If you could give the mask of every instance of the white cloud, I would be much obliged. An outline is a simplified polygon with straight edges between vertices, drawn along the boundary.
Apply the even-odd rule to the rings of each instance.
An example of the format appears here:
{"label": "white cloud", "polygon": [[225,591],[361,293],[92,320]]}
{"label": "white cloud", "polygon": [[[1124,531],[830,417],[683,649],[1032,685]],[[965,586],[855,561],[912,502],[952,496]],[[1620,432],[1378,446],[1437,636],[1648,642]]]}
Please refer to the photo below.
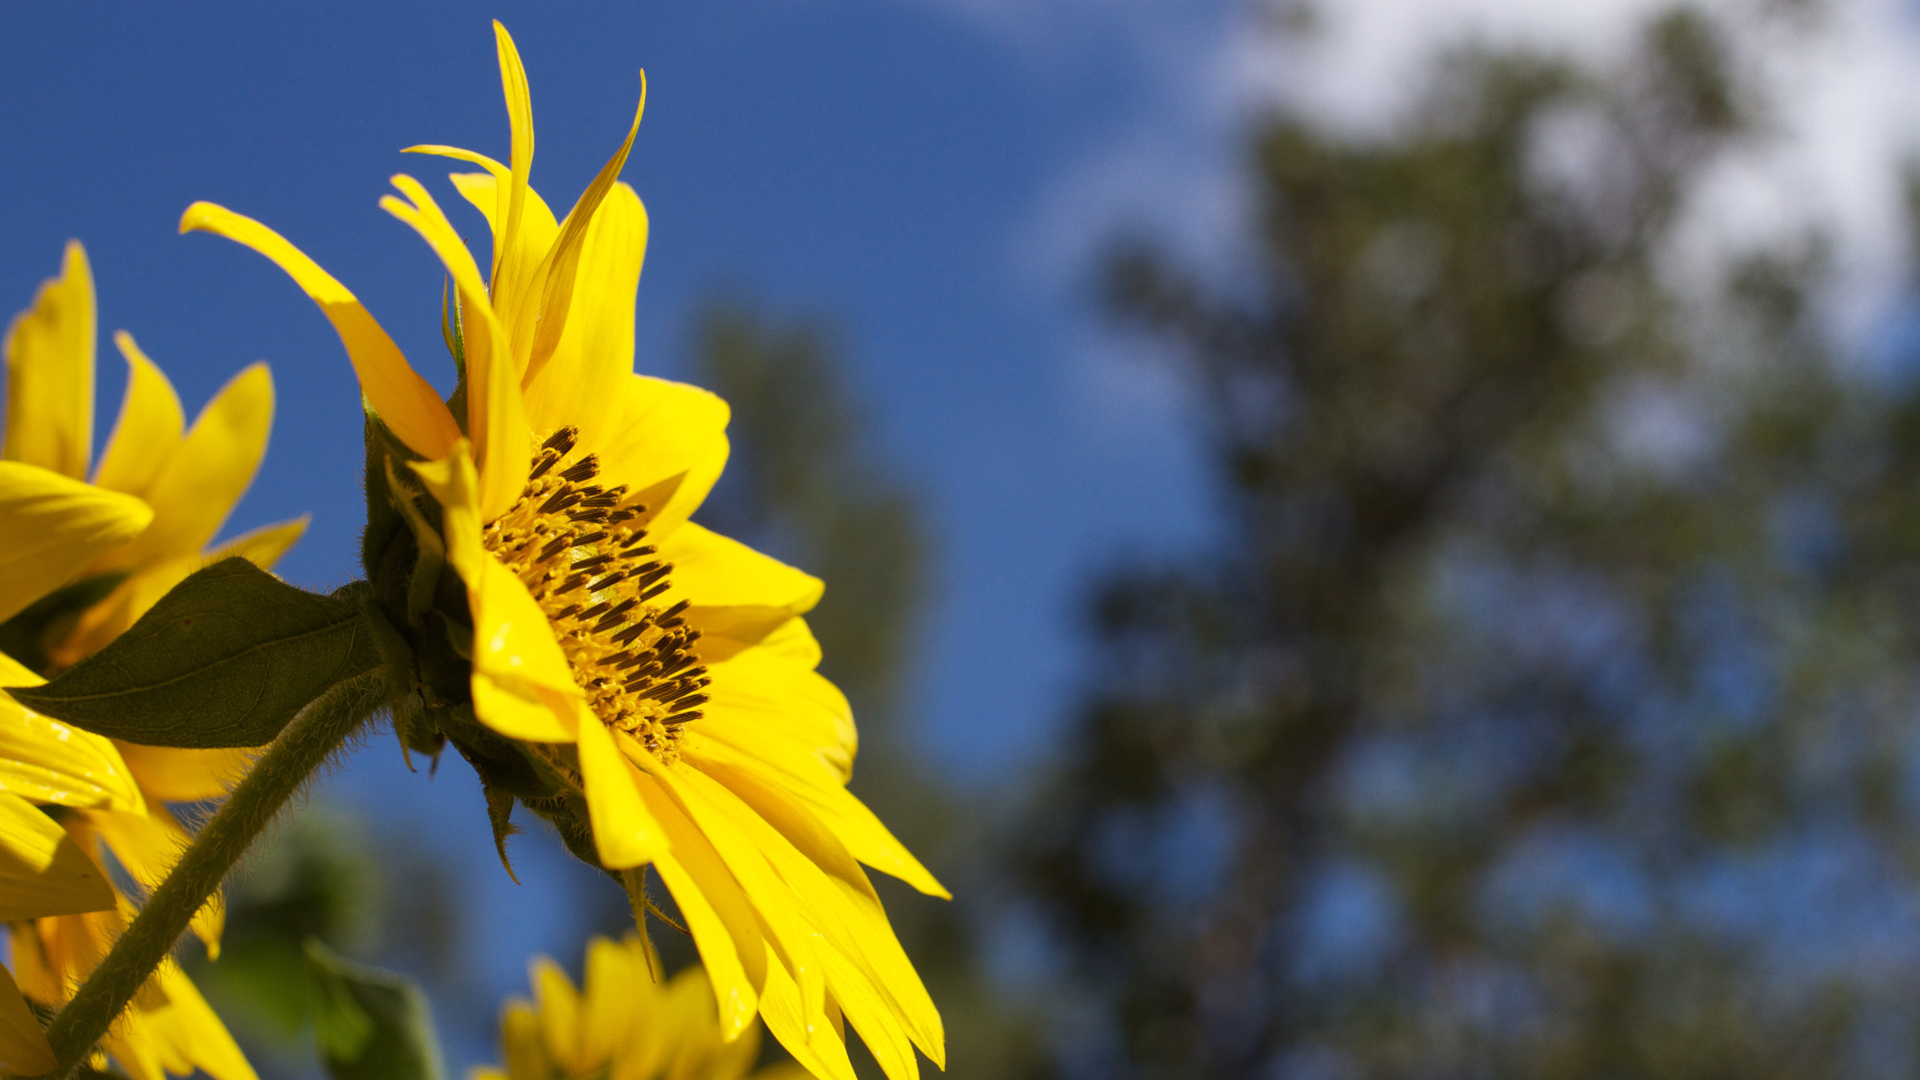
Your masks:
{"label": "white cloud", "polygon": [[[1601,72],[1626,65],[1647,22],[1675,6],[1670,0],[1343,0],[1317,5],[1307,32],[1278,30],[1277,8],[1266,4],[1124,0],[935,0],[997,36],[1035,64],[1055,64],[1092,44],[1126,49],[1145,103],[1132,122],[1058,173],[1014,236],[1022,286],[1048,302],[1082,298],[1096,254],[1121,228],[1146,227],[1190,264],[1230,283],[1248,260],[1246,223],[1253,209],[1244,178],[1243,135],[1254,118],[1278,107],[1339,135],[1363,140],[1389,136],[1417,111],[1429,91],[1437,57],[1466,46],[1564,55]],[[1767,127],[1703,169],[1687,196],[1666,266],[1675,285],[1695,292],[1715,280],[1730,257],[1798,244],[1817,231],[1829,244],[1835,270],[1825,304],[1841,340],[1861,343],[1903,286],[1910,253],[1901,169],[1920,146],[1920,28],[1897,0],[1844,0],[1798,5],[1769,0],[1701,0],[1696,5],[1725,30],[1733,68],[1765,108]],[[1094,431],[1135,422],[1146,412],[1176,410],[1182,400],[1137,352],[1115,347],[1110,334],[1088,333],[1069,372]],[[1577,115],[1560,135],[1582,135]]]}
{"label": "white cloud", "polygon": [[[1800,5],[1754,0],[1705,0],[1697,4],[1723,30],[1734,72],[1762,106],[1763,129],[1704,168],[1688,195],[1668,260],[1676,284],[1693,290],[1714,281],[1727,259],[1759,250],[1792,248],[1816,233],[1829,244],[1835,271],[1826,298],[1833,327],[1845,341],[1860,342],[1903,284],[1910,254],[1902,171],[1920,146],[1920,30],[1912,13],[1894,0],[1846,0]],[[1314,32],[1289,38],[1268,34],[1221,41],[1220,54],[1250,92],[1238,100],[1276,104],[1340,134],[1368,139],[1390,134],[1418,108],[1428,87],[1435,56],[1467,45],[1568,56],[1598,71],[1616,70],[1628,60],[1642,26],[1674,5],[1668,0],[1346,0],[1319,11]]]}

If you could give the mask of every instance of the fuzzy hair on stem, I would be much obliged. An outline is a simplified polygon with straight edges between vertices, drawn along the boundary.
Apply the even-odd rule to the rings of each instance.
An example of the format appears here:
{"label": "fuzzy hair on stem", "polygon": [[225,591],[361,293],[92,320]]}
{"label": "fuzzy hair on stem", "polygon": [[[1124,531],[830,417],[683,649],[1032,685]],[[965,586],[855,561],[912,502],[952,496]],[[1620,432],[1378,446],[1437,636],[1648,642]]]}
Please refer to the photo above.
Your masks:
{"label": "fuzzy hair on stem", "polygon": [[109,952],[45,1031],[59,1065],[43,1080],[67,1080],[177,942],[191,920],[271,820],[321,766],[384,707],[387,697],[383,672],[376,670],[336,684],[307,706],[269,746],[189,846]]}

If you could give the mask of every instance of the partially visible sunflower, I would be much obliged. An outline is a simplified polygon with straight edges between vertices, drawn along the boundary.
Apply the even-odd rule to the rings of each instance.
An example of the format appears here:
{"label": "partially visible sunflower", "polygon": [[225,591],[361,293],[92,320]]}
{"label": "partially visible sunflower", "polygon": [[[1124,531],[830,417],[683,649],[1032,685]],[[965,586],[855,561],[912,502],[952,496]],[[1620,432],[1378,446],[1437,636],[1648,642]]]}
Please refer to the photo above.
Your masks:
{"label": "partially visible sunflower", "polygon": [[[188,430],[173,386],[124,331],[114,338],[130,368],[122,411],[90,484],[95,336],[95,296],[85,252],[76,241],[67,247],[61,277],[48,281],[7,332],[8,403],[0,479],[13,498],[0,498],[0,537],[31,536],[53,563],[32,573],[6,574],[0,593],[0,632],[17,655],[0,654],[0,685],[29,686],[96,651],[129,626],[171,587],[209,561],[237,554],[269,567],[304,531],[305,518],[256,531],[210,551],[203,550],[250,482],[264,452],[273,409],[272,378],[263,364],[250,367],[221,390]],[[190,837],[165,804],[217,798],[246,770],[248,751],[162,749],[110,740],[49,720],[0,695],[0,790],[53,809],[74,849],[100,859],[105,849],[145,889],[162,879]],[[203,1069],[218,1080],[253,1080],[254,1073],[186,976],[169,959],[102,1043],[136,1080]],[[11,913],[15,964],[26,996],[51,1010],[60,1007],[122,932],[133,907],[110,901],[87,913]],[[41,489],[122,508],[113,528],[99,527],[85,543],[48,532],[23,504]],[[194,919],[194,930],[216,956],[224,910],[217,895]]]}
{"label": "partially visible sunflower", "polygon": [[[698,965],[683,970],[664,986],[654,980],[655,959],[643,939],[630,934],[620,942],[597,936],[588,945],[583,986],[578,990],[558,964],[541,955],[528,966],[533,999],[511,998],[501,1012],[500,1039],[504,1068],[475,1067],[468,1080],[743,1080],[751,1071],[760,1047],[758,1024],[731,1041],[723,1039],[712,986]],[[805,1071],[789,1063],[754,1072],[751,1080],[805,1080]]]}
{"label": "partially visible sunflower", "polygon": [[[25,759],[0,760],[0,920],[13,921],[112,910],[117,900],[113,889],[79,842],[33,802],[77,798],[104,804],[115,801],[137,804],[141,796],[109,741],[32,714],[0,694],[0,738],[29,752]],[[0,621],[31,605],[47,582],[62,583],[74,577],[91,559],[140,533],[153,516],[141,500],[96,488],[36,466],[0,461]],[[57,1063],[39,1024],[9,971],[0,966],[0,1074],[36,1075],[51,1071]],[[13,669],[0,655],[0,668]]]}
{"label": "partially visible sunflower", "polygon": [[[688,521],[723,469],[728,407],[709,392],[633,373],[635,293],[649,226],[639,198],[617,179],[640,121],[563,220],[528,185],[534,138],[525,72],[510,36],[494,24],[511,129],[509,165],[454,147],[413,147],[478,165],[486,172],[453,175],[454,187],[488,219],[494,236],[491,272],[485,282],[465,243],[422,184],[401,174],[381,206],[422,234],[451,276],[459,304],[443,325],[462,377],[451,408],[441,401],[353,294],[273,230],[218,206],[196,202],[181,223],[246,244],[284,269],[332,321],[357,372],[369,411],[412,454],[424,501],[417,505],[400,469],[395,504],[414,524],[421,548],[442,551],[464,588],[434,609],[461,640],[460,679],[450,685],[423,671],[422,692],[476,767],[558,824],[579,855],[623,876],[643,908],[636,868],[653,865],[683,915],[717,991],[723,1036],[737,1038],[758,1014],[795,1057],[819,1076],[851,1077],[841,1018],[854,1024],[890,1077],[917,1077],[916,1045],[938,1064],[945,1058],[941,1019],[893,932],[861,862],[939,897],[948,893],[847,789],[857,741],[846,699],[814,670],[821,654],[802,617],[822,595],[819,580]],[[446,634],[427,631],[408,602],[418,649],[445,648]],[[509,775],[500,754],[510,754],[547,789]],[[483,728],[465,735],[457,725],[467,706]],[[410,596],[433,596],[433,581],[414,582]],[[378,593],[386,568],[370,564]]]}

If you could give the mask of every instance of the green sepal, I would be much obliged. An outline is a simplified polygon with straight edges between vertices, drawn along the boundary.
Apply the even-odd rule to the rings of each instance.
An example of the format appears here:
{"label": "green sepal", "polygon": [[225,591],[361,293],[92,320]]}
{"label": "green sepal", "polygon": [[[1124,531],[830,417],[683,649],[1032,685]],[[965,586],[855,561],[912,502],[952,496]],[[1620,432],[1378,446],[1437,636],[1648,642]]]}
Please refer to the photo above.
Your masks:
{"label": "green sepal", "polygon": [[346,961],[311,936],[304,946],[314,994],[312,1016],[323,1063],[334,1080],[444,1080],[443,1057],[425,994],[418,985],[403,976]]}
{"label": "green sepal", "polygon": [[462,434],[467,434],[467,371],[464,347],[464,321],[463,302],[458,289],[449,289],[443,284],[443,336],[456,368],[456,388],[446,404]]}
{"label": "green sepal", "polygon": [[447,741],[419,696],[415,692],[393,707],[393,716],[395,731],[404,751],[426,755],[436,766]]}
{"label": "green sepal", "polygon": [[356,582],[331,595],[311,593],[285,583],[245,559],[234,556],[199,571],[174,588],[119,638],[43,686],[11,688],[6,692],[38,712],[103,735],[149,745],[194,748],[265,746],[306,705],[334,685],[380,667],[383,658],[360,608],[365,584]]}
{"label": "green sepal", "polygon": [[426,614],[433,609],[442,572],[446,563],[446,548],[438,528],[426,519],[414,495],[414,486],[398,475],[390,459],[386,462],[386,479],[392,507],[399,512],[411,531],[416,547],[415,559],[406,589],[406,609],[407,625],[418,628],[423,625]]}
{"label": "green sepal", "polygon": [[367,515],[366,524],[361,537],[361,561],[369,579],[376,579],[386,549],[401,531],[402,521],[393,506],[387,480],[389,455],[404,448],[363,398],[364,419],[363,432],[364,451],[363,476]]}
{"label": "green sepal", "polygon": [[123,571],[84,578],[53,591],[0,624],[0,651],[37,673],[45,673],[51,665],[46,649],[47,641],[69,630],[86,610],[107,597],[127,577]]}
{"label": "green sepal", "polygon": [[489,820],[492,829],[498,856],[508,876],[518,884],[519,880],[513,870],[507,853],[506,842],[509,837],[521,831],[511,821],[511,813],[515,802],[514,795],[495,787],[483,785]]}
{"label": "green sepal", "polygon": [[550,796],[556,789],[521,743],[496,733],[475,719],[470,703],[432,709],[438,727],[470,763],[485,786],[503,791],[524,801]]}

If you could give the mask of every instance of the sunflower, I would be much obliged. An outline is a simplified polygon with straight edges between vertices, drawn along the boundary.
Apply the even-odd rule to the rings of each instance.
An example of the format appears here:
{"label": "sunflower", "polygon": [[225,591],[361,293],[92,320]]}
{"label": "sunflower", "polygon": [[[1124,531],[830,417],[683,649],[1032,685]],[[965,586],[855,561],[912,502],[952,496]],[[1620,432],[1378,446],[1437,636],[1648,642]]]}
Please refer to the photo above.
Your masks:
{"label": "sunflower", "polygon": [[[270,566],[304,531],[305,518],[261,529],[212,550],[204,550],[252,479],[264,451],[274,403],[271,378],[264,365],[254,365],[227,384],[188,429],[179,400],[168,380],[124,331],[114,337],[130,371],[117,424],[90,482],[96,298],[84,249],[75,241],[66,250],[61,276],[46,283],[7,333],[8,407],[3,448],[0,537],[31,539],[45,565],[5,576],[0,592],[0,634],[14,655],[0,654],[0,686],[34,685],[111,641],[174,585],[204,564],[236,554]],[[190,837],[165,804],[217,798],[246,770],[248,752],[141,747],[66,727],[0,696],[0,791],[53,808],[72,848],[99,860],[105,850],[145,889],[158,884]],[[168,960],[102,1044],[138,1080],[203,1069],[218,1080],[253,1080],[253,1072],[184,973]],[[132,913],[127,899],[109,902],[87,911],[11,913],[15,962],[28,998],[57,1009],[109,948]],[[37,503],[57,496],[115,510],[67,527],[68,537],[35,516]],[[194,918],[194,930],[216,957],[224,910],[217,896]]]}
{"label": "sunflower", "polygon": [[[189,207],[180,226],[232,238],[276,262],[320,307],[342,338],[376,429],[390,432],[424,490],[418,506],[397,469],[396,507],[457,575],[464,606],[445,617],[463,635],[460,702],[494,740],[510,744],[533,772],[563,788],[561,800],[516,795],[568,831],[575,805],[591,830],[575,852],[622,876],[644,909],[637,868],[651,865],[677,904],[715,986],[723,1037],[738,1038],[757,1013],[794,1056],[819,1076],[850,1077],[841,1020],[851,1021],[892,1078],[918,1076],[914,1047],[942,1063],[945,1043],[938,1013],[898,942],[861,862],[942,898],[949,894],[847,789],[857,741],[846,698],[816,671],[820,651],[802,616],[822,595],[819,580],[689,521],[726,462],[728,407],[707,391],[633,372],[635,294],[647,237],[647,215],[634,191],[617,180],[640,121],[563,220],[528,185],[534,138],[525,73],[510,36],[494,24],[511,130],[509,164],[448,146],[412,148],[478,165],[484,172],[453,175],[454,188],[488,219],[494,246],[486,280],[456,230],[421,183],[400,174],[381,206],[422,234],[452,279],[457,307],[442,322],[461,377],[450,406],[442,401],[350,291],[267,226],[207,202]],[[458,731],[448,733],[471,760],[492,752],[464,745]],[[410,595],[432,595],[433,582],[414,581]]]}
{"label": "sunflower", "polygon": [[[0,920],[12,921],[101,911],[115,907],[116,895],[94,862],[66,830],[33,802],[76,798],[103,804],[139,805],[140,793],[108,740],[34,715],[0,694],[0,730],[10,746],[23,746],[25,759],[0,760]],[[95,488],[37,466],[0,461],[0,619],[9,618],[33,603],[43,582],[65,582],[103,551],[126,542],[146,527],[153,515],[141,500]],[[0,966],[0,1074],[37,1076],[57,1066],[40,1026],[9,971]],[[0,654],[0,668],[12,668]]]}
{"label": "sunflower", "polygon": [[[533,997],[510,999],[502,1009],[500,1029],[501,1053],[506,1067],[474,1067],[468,1080],[743,1080],[751,1070],[759,1051],[759,1025],[753,1025],[732,1041],[723,1040],[712,986],[699,966],[688,967],[663,986],[655,982],[656,959],[643,939],[630,934],[620,942],[597,936],[588,943],[583,987],[577,989],[559,965],[543,955],[528,965]],[[751,1080],[804,1080],[806,1073],[790,1063],[754,1072]]]}

